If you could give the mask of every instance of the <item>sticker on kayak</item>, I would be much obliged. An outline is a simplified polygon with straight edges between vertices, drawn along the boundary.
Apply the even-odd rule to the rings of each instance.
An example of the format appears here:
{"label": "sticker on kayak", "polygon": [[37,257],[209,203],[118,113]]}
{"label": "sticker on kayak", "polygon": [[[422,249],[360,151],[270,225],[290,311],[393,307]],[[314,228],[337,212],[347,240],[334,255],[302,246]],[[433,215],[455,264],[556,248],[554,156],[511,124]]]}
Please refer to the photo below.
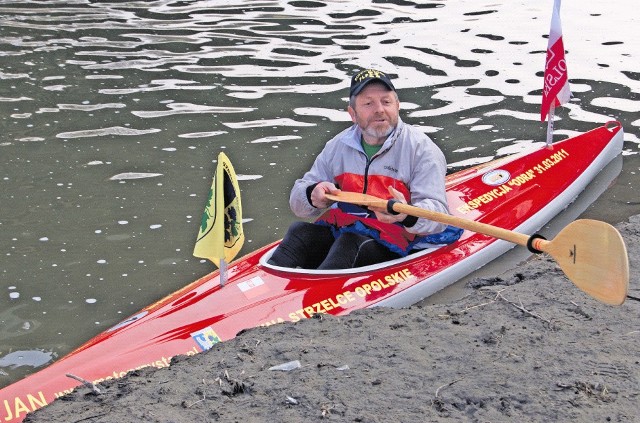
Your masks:
{"label": "sticker on kayak", "polygon": [[486,184],[492,186],[498,186],[503,184],[510,180],[510,174],[508,171],[501,169],[496,169],[485,173],[482,177],[482,181]]}
{"label": "sticker on kayak", "polygon": [[111,332],[116,330],[133,323],[148,314],[148,311],[145,310],[133,316],[132,316],[127,319],[108,329],[106,332]]}
{"label": "sticker on kayak", "polygon": [[213,347],[214,344],[221,342],[221,340],[219,337],[211,327],[206,328],[201,330],[190,334],[191,336],[202,350],[205,351]]}
{"label": "sticker on kayak", "polygon": [[263,279],[257,276],[248,280],[238,283],[238,287],[243,293],[249,299],[265,293],[269,291],[268,287],[265,283]]}

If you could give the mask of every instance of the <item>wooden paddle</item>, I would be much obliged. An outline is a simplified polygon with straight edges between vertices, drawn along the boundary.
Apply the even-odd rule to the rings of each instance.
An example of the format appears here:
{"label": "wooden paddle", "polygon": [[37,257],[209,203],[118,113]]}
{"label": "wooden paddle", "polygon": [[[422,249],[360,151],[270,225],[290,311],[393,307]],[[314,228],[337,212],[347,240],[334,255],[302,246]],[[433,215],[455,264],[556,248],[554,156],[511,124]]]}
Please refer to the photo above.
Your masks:
{"label": "wooden paddle", "polygon": [[601,302],[612,305],[619,305],[623,303],[627,295],[629,279],[629,267],[626,247],[620,234],[613,226],[601,221],[583,219],[574,221],[561,230],[553,240],[546,240],[538,235],[530,236],[490,225],[424,209],[393,201],[386,200],[366,194],[342,191],[338,195],[326,194],[327,199],[389,210],[435,221],[486,235],[528,247],[532,252],[549,254],[558,264],[568,278],[579,288]]}

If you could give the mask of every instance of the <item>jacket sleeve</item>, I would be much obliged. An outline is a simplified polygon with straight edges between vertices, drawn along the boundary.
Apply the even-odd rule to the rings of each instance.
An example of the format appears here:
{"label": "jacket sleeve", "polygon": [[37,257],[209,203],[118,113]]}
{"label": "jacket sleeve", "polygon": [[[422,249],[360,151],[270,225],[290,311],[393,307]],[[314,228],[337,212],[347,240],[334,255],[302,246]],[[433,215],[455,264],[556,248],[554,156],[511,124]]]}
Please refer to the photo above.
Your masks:
{"label": "jacket sleeve", "polygon": [[332,150],[327,145],[316,158],[310,170],[304,174],[302,178],[296,180],[291,191],[289,203],[292,211],[297,217],[306,219],[319,217],[323,213],[325,209],[317,208],[310,203],[310,191],[317,183],[325,181],[335,183],[335,177],[331,171],[330,160],[331,160],[329,151]]}
{"label": "jacket sleeve", "polygon": [[[410,203],[414,206],[437,212],[449,214],[445,188],[446,166],[446,160],[444,155],[431,139],[425,136],[426,140],[419,142],[416,146],[412,162],[412,173],[409,188],[411,195]],[[447,225],[422,218],[418,218],[415,224],[406,227],[407,232],[423,235],[441,232],[445,229]]]}

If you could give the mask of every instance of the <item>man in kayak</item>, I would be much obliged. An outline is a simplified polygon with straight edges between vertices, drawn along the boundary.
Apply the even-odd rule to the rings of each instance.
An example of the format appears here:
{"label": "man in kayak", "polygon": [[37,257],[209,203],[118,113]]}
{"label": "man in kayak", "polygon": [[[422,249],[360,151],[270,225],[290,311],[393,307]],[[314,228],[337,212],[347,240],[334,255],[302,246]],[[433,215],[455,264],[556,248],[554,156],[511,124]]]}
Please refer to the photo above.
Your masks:
{"label": "man in kayak", "polygon": [[385,73],[371,68],[354,74],[351,81],[348,111],[354,124],[328,142],[306,174],[295,182],[290,195],[290,206],[294,214],[301,218],[318,218],[315,223],[297,222],[290,227],[269,261],[274,266],[313,269],[340,269],[364,266],[405,256],[413,250],[429,245],[453,242],[460,236],[461,231],[436,222],[403,214],[393,214],[384,209],[365,208],[345,203],[335,203],[325,197],[325,193],[336,194],[341,190],[366,193],[386,199],[392,199],[436,212],[448,213],[445,189],[446,160],[442,152],[422,131],[403,122],[399,117],[400,102],[394,85]]}

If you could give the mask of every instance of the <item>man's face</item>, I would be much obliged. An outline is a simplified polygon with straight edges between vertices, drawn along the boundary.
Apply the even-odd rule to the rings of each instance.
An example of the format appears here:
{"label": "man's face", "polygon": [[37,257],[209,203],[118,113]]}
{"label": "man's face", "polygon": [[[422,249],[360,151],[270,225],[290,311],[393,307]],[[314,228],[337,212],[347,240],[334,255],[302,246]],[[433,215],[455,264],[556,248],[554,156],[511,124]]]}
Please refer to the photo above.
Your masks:
{"label": "man's face", "polygon": [[381,83],[371,82],[355,97],[355,107],[349,106],[348,110],[353,122],[361,128],[366,143],[373,145],[382,144],[398,123],[400,105],[395,92],[389,90],[386,86]]}

